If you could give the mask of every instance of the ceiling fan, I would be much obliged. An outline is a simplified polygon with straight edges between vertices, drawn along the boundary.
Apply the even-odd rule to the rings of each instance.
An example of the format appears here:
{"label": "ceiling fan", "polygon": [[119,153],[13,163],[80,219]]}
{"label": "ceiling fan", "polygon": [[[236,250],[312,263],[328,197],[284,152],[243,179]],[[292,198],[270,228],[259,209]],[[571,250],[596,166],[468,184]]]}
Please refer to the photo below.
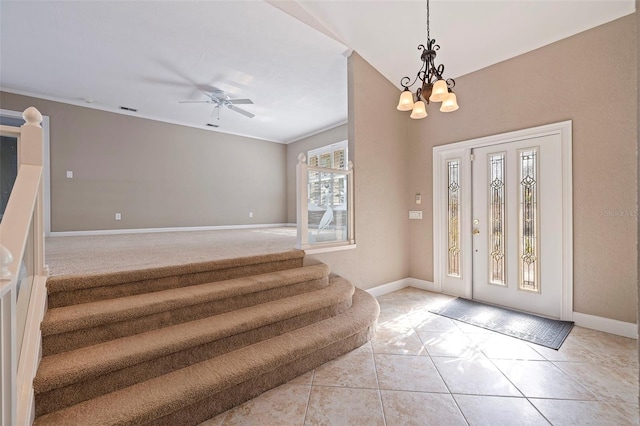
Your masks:
{"label": "ceiling fan", "polygon": [[214,110],[218,109],[218,114],[220,107],[226,107],[233,111],[237,112],[249,118],[252,118],[256,115],[235,105],[242,104],[253,104],[252,99],[231,99],[223,90],[215,90],[212,92],[205,92],[205,95],[210,98],[206,100],[189,100],[179,101],[179,103],[206,103],[215,105]]}

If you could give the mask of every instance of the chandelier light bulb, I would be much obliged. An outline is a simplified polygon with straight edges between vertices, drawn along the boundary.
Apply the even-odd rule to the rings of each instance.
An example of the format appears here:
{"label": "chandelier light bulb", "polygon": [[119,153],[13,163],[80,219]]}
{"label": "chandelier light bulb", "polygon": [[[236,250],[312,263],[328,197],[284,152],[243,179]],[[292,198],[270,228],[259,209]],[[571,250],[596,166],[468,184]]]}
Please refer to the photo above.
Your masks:
{"label": "chandelier light bulb", "polygon": [[439,79],[434,83],[431,95],[430,94],[429,100],[433,102],[442,102],[447,98],[449,93],[447,88],[447,84],[445,80]]}
{"label": "chandelier light bulb", "polygon": [[458,105],[455,93],[451,92],[446,98],[442,103],[440,110],[442,112],[451,112],[455,111],[459,109],[459,105]]}
{"label": "chandelier light bulb", "polygon": [[427,117],[426,107],[424,102],[422,100],[418,100],[420,101],[415,102],[410,118],[415,119],[421,119]]}
{"label": "chandelier light bulb", "polygon": [[400,111],[409,111],[413,109],[414,108],[413,95],[408,89],[405,89],[401,94],[399,102],[397,108]]}

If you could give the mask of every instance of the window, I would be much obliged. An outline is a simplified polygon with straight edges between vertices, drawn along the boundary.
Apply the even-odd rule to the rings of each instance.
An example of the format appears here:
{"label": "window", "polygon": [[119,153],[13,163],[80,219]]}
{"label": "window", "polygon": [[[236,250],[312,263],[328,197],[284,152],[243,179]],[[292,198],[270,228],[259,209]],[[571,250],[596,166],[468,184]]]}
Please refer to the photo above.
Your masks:
{"label": "window", "polygon": [[448,258],[448,276],[461,277],[461,258],[460,247],[461,243],[460,224],[461,220],[460,197],[460,159],[456,159],[447,161],[447,171],[448,177],[447,181],[448,201]]}
{"label": "window", "polygon": [[[309,205],[318,207],[323,206],[338,206],[346,204],[346,184],[345,175],[320,172],[309,170],[309,187],[308,191],[309,197]],[[341,169],[346,170],[348,167],[347,140],[338,143],[325,146],[308,152],[308,165],[311,167],[317,167],[329,169]]]}
{"label": "window", "polygon": [[332,168],[341,169],[347,169],[348,160],[347,151],[347,140],[337,143],[325,146],[312,150],[308,151],[308,165],[312,167]]}
{"label": "window", "polygon": [[538,169],[536,148],[519,151],[519,178],[520,182],[519,191],[519,234],[520,239],[519,246],[520,263],[519,274],[519,289],[529,291],[540,292],[538,253],[539,249],[538,236],[538,194],[537,177]]}
{"label": "window", "polygon": [[505,260],[506,252],[505,234],[506,230],[505,217],[505,153],[497,153],[488,155],[489,161],[489,195],[488,199],[489,203],[489,254],[490,252],[489,282],[493,284],[506,285],[506,264]]}

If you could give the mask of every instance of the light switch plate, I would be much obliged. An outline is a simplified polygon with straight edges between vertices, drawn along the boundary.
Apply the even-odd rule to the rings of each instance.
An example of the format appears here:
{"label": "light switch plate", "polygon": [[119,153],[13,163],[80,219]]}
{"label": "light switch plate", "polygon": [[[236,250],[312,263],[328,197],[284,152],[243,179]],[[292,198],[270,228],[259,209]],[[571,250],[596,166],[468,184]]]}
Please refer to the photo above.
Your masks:
{"label": "light switch plate", "polygon": [[416,219],[420,220],[423,218],[422,215],[422,211],[409,211],[409,219]]}
{"label": "light switch plate", "polygon": [[73,178],[73,171],[66,171],[66,178],[70,178],[69,179]]}

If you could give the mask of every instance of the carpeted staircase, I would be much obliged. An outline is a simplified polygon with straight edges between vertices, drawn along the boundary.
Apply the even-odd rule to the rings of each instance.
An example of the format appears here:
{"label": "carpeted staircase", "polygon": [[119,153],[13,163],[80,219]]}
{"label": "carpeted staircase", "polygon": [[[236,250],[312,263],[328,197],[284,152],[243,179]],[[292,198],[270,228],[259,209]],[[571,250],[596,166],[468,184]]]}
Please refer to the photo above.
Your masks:
{"label": "carpeted staircase", "polygon": [[49,308],[42,323],[43,357],[34,382],[36,413],[35,425],[195,425],[360,346],[372,337],[379,310],[376,299],[341,277],[332,275],[325,264],[303,266],[304,251],[293,250],[289,252],[145,270],[86,276],[51,277],[47,283]]}

